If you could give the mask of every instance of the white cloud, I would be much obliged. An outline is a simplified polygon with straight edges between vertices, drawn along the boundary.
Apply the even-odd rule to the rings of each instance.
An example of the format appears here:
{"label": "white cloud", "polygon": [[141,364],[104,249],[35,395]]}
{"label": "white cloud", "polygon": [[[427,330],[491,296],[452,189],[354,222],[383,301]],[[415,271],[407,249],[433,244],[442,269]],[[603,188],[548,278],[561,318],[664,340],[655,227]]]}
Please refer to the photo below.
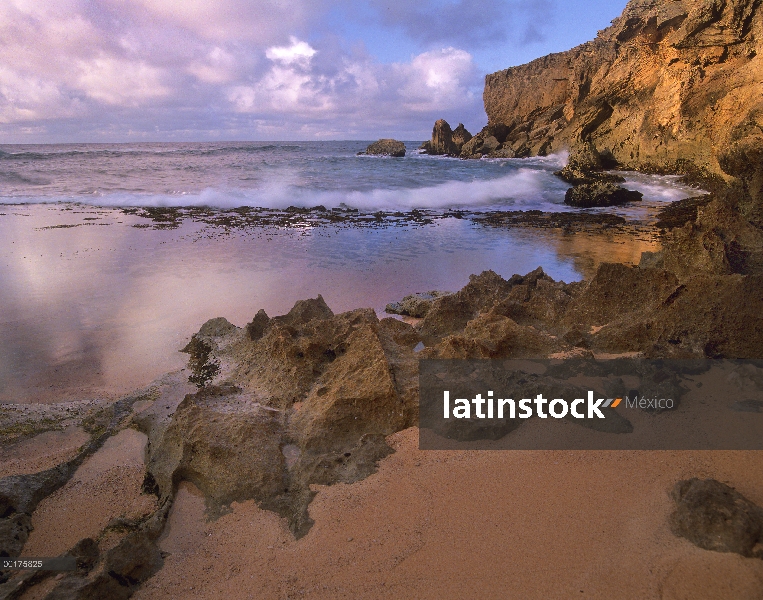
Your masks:
{"label": "white cloud", "polygon": [[350,50],[337,36],[302,36],[304,30],[320,31],[326,24],[320,21],[329,6],[345,0],[260,0],[102,0],[96,4],[87,0],[6,0],[0,3],[0,121],[5,139],[24,139],[24,131],[38,131],[40,126],[69,127],[76,139],[89,139],[82,131],[111,136],[120,131],[124,137],[154,135],[155,128],[187,137],[229,136],[285,138],[298,132],[311,136],[372,137],[375,130],[388,135],[401,129],[427,131],[434,119],[466,111],[464,118],[481,113],[481,103],[472,90],[482,86],[471,55],[463,49],[448,48],[420,53],[406,62],[384,64],[367,55],[361,46]]}
{"label": "white cloud", "polygon": [[304,41],[300,41],[295,36],[290,36],[291,45],[287,47],[271,47],[267,49],[265,54],[268,59],[282,63],[286,65],[296,64],[308,66],[312,57],[316,54],[316,50]]}
{"label": "white cloud", "polygon": [[187,70],[191,74],[202,82],[210,84],[220,84],[229,83],[235,78],[236,72],[236,59],[232,54],[219,47],[214,46],[206,55],[203,59],[191,62]]}
{"label": "white cloud", "polygon": [[471,55],[465,51],[450,47],[438,51],[426,52],[413,58],[410,64],[397,65],[405,82],[399,91],[407,109],[418,111],[427,111],[456,108],[470,99],[469,87],[476,74]]}
{"label": "white cloud", "polygon": [[47,118],[51,113],[63,117],[73,117],[79,112],[78,103],[62,94],[56,85],[43,79],[31,77],[23,77],[12,71],[0,65],[0,123],[12,123],[33,121]]}

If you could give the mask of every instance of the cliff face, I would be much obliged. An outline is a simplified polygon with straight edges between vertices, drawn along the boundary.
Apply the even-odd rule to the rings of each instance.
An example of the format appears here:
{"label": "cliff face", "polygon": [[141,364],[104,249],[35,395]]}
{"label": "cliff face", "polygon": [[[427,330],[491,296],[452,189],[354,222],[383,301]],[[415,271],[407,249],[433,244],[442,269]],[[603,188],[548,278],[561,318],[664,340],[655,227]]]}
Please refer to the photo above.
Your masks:
{"label": "cliff face", "polygon": [[725,157],[742,142],[748,146],[763,133],[763,13],[760,0],[631,0],[620,17],[592,41],[565,52],[546,56],[525,65],[487,75],[483,99],[489,121],[481,136],[493,135],[503,143],[502,149],[517,156],[542,155],[592,142],[602,156],[623,167],[650,171],[693,172],[725,176],[737,174],[724,169]]}

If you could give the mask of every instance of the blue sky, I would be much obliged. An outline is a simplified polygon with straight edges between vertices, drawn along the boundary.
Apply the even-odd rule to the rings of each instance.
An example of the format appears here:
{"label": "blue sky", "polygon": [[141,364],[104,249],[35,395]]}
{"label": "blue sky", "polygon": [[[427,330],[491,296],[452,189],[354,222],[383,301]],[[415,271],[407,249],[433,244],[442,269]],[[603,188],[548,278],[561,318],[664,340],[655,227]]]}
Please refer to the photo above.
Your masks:
{"label": "blue sky", "polygon": [[460,120],[474,133],[486,123],[481,97],[484,75],[589,41],[623,11],[626,1],[578,0],[367,0],[56,0],[4,0],[0,5],[0,143],[243,140],[371,139],[386,137],[415,140],[427,138],[435,119],[446,118],[455,126]]}

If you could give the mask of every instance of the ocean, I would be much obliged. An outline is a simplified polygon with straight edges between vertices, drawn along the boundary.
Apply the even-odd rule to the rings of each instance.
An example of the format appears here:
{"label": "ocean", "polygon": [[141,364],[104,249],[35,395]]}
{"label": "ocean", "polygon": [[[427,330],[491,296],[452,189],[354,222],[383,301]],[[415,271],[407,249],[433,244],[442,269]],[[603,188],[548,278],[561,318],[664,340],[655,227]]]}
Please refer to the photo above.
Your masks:
{"label": "ocean", "polygon": [[[321,294],[335,312],[370,306],[383,318],[385,305],[413,292],[461,289],[472,274],[491,269],[505,277],[543,267],[553,278],[571,282],[590,275],[603,260],[637,263],[642,251],[657,249],[659,240],[645,227],[664,203],[698,193],[670,178],[626,173],[626,186],[644,192],[644,201],[632,206],[588,211],[617,213],[639,227],[591,232],[541,228],[488,226],[478,218],[488,210],[578,212],[562,203],[568,186],[552,174],[565,163],[565,155],[528,159],[466,161],[417,154],[418,142],[407,142],[408,154],[403,158],[356,156],[369,142],[83,144],[31,146],[0,145],[0,354],[0,402],[51,402],[125,393],[183,365],[187,357],[177,352],[208,318],[223,316],[242,327],[263,307],[270,316],[286,313],[295,301]],[[290,214],[285,208],[318,206],[360,218],[326,222],[267,219],[236,225],[226,215],[235,207],[272,208],[268,214]],[[169,221],[151,220],[151,213],[135,207],[206,207]],[[390,219],[361,218],[381,212]]]}
{"label": "ocean", "polygon": [[[17,146],[0,145],[0,203],[37,204],[67,201],[103,207],[144,206],[206,206],[218,208],[255,207],[282,209],[292,206],[338,208],[346,205],[361,211],[431,209],[568,211],[562,200],[568,185],[552,175],[566,163],[566,154],[524,159],[463,160],[418,154],[419,142],[405,142],[409,153],[403,158],[357,156],[368,145],[366,141],[280,143],[250,142],[31,145]],[[685,196],[687,190],[668,178],[657,179],[635,175],[632,181],[653,201],[674,200]]]}

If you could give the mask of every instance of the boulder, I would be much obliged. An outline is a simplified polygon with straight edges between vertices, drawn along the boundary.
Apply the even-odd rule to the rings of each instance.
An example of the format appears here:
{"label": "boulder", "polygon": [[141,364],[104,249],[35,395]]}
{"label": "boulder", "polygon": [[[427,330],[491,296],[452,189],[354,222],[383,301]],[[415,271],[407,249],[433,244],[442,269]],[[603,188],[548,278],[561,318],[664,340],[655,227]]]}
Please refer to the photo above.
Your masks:
{"label": "boulder", "polygon": [[603,207],[621,205],[630,202],[642,200],[643,196],[640,192],[628,190],[612,183],[591,183],[578,185],[569,189],[565,195],[565,204],[580,208]]}
{"label": "boulder", "polygon": [[498,150],[501,145],[497,138],[491,135],[484,139],[480,152],[483,154],[489,154]]}
{"label": "boulder", "polygon": [[748,557],[763,558],[763,510],[731,487],[712,479],[702,480],[694,479],[677,482],[671,494],[677,508],[670,517],[670,527],[674,534],[684,538],[703,549],[719,552],[733,552]]}
{"label": "boulder", "polygon": [[404,157],[406,152],[406,148],[403,142],[392,139],[381,139],[367,147],[366,151],[359,154],[374,155],[380,155],[396,157]]}

